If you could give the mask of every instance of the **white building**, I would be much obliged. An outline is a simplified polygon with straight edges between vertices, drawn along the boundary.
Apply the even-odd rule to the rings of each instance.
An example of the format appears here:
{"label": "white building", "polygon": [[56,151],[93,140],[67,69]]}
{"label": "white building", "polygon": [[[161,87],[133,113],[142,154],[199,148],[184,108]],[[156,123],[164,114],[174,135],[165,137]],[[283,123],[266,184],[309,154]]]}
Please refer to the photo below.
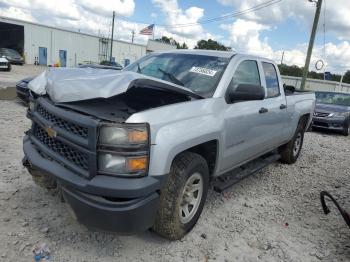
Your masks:
{"label": "white building", "polygon": [[[318,91],[340,92],[350,93],[350,84],[335,82],[337,81],[327,81],[316,79],[307,78],[307,79],[305,86],[305,90]],[[282,79],[285,84],[294,86],[298,89],[300,89],[301,83],[301,77],[287,76],[282,76]]]}
{"label": "white building", "polygon": [[[110,42],[108,39],[89,34],[62,29],[5,17],[0,17],[0,47],[5,47],[15,49],[23,54],[26,63],[31,64],[37,63],[45,65],[55,65],[71,67],[75,66],[81,63],[94,62],[100,62],[103,60],[109,60],[110,46]],[[128,62],[132,62],[146,54],[146,45],[136,44],[118,40],[113,40],[113,56],[115,61],[123,65]]]}

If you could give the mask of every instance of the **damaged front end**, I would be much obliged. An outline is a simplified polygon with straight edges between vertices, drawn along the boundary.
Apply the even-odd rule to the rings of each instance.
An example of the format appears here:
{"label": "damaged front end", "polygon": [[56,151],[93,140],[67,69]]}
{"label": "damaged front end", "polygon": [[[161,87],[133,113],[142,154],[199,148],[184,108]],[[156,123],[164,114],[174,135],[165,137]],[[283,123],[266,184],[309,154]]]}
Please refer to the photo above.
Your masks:
{"label": "damaged front end", "polygon": [[[109,85],[108,91],[98,90],[103,86],[96,86],[94,93],[92,88],[94,81],[88,84],[87,75],[83,77],[83,86],[77,87],[77,77],[71,78],[67,77],[55,80],[57,75],[46,76],[45,88],[39,93],[41,79],[35,79],[31,91],[39,95],[36,99],[32,99],[27,114],[32,121],[31,129],[27,132],[23,142],[23,148],[25,157],[23,162],[37,184],[49,188],[58,185],[66,201],[73,210],[78,220],[87,226],[104,230],[130,233],[145,230],[152,226],[156,213],[159,200],[159,192],[165,176],[148,177],[148,170],[150,150],[150,128],[148,123],[126,123],[127,119],[134,113],[154,108],[201,98],[190,91],[167,83],[146,78],[134,73],[126,73],[126,77],[113,73],[102,76],[102,82],[113,77],[115,86]],[[143,217],[142,222],[137,218]]]}

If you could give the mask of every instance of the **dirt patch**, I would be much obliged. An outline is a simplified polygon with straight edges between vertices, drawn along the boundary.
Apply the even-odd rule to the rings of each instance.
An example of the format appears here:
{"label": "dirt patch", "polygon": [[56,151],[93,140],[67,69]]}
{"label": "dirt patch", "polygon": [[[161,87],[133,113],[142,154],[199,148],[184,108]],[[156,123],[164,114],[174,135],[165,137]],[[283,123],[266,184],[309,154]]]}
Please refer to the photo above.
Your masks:
{"label": "dirt patch", "polygon": [[29,128],[30,122],[25,118],[26,108],[12,101],[0,101],[0,229],[0,261],[33,261],[31,249],[35,244],[45,242],[51,251],[51,261],[223,261],[350,261],[350,231],[332,205],[331,212],[327,217],[323,214],[319,198],[320,191],[326,190],[332,193],[346,209],[350,211],[350,138],[335,134],[306,133],[305,143],[300,159],[293,165],[274,164],[255,175],[240,182],[221,195],[210,190],[202,216],[192,232],[180,241],[169,242],[149,231],[135,236],[127,236],[89,231],[75,221],[57,195],[55,191],[49,192],[34,185],[30,177],[21,165],[23,133]]}
{"label": "dirt patch", "polygon": [[5,88],[0,88],[0,100],[12,100],[16,98],[16,88],[14,87],[7,87]]}

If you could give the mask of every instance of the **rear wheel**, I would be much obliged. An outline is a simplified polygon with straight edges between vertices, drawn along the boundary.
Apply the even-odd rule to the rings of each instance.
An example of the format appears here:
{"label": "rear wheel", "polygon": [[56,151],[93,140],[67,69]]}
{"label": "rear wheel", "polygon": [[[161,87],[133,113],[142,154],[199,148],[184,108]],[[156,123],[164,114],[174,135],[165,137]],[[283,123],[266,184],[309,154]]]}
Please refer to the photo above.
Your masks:
{"label": "rear wheel", "polygon": [[288,164],[292,164],[295,163],[299,156],[302,148],[304,137],[304,130],[303,125],[299,124],[295,133],[292,139],[285,145],[280,148],[281,161]]}
{"label": "rear wheel", "polygon": [[166,184],[160,194],[160,206],[153,229],[156,232],[167,239],[174,240],[180,239],[194,227],[202,211],[206,199],[209,182],[209,175],[208,166],[204,158],[196,153],[189,152],[185,152],[176,157],[172,165],[170,173]]}

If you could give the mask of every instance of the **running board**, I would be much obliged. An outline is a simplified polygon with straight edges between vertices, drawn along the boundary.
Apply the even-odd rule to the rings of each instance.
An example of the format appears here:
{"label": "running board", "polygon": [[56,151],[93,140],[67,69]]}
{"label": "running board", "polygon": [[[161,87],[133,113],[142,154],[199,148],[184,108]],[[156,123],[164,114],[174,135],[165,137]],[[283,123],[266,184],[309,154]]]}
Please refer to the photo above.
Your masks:
{"label": "running board", "polygon": [[276,153],[270,154],[265,155],[247,163],[224,174],[220,176],[213,181],[214,190],[220,193],[245,178],[259,171],[265,167],[276,161],[280,159],[280,155]]}

